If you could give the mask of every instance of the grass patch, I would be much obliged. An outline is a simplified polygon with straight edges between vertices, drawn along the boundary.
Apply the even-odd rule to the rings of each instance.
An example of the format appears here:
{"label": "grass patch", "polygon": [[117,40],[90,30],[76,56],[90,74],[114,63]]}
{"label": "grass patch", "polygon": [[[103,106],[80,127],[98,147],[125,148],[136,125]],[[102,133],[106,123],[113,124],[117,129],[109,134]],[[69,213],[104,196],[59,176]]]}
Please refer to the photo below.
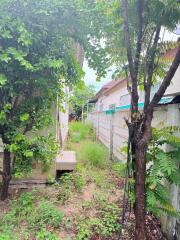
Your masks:
{"label": "grass patch", "polygon": [[69,199],[71,195],[74,191],[81,193],[85,185],[85,180],[80,172],[77,171],[73,173],[65,173],[60,179],[60,181],[58,185],[59,187],[59,192],[57,196],[58,200],[63,204],[65,203],[65,201]]}
{"label": "grass patch", "polygon": [[63,217],[63,213],[59,212],[57,208],[50,202],[41,197],[38,203],[37,201],[37,197],[35,192],[28,192],[22,194],[18,200],[12,200],[10,208],[10,211],[3,216],[0,223],[0,240],[6,240],[12,239],[14,240],[19,239],[20,235],[24,239],[30,239],[31,236],[38,240],[48,239],[49,240],[57,240],[58,238],[54,232],[60,226],[62,222]]}
{"label": "grass patch", "polygon": [[72,122],[69,127],[70,141],[73,142],[77,143],[91,135],[91,136],[93,135],[93,131],[92,126],[91,124],[87,124],[86,122],[86,124],[79,122]]}
{"label": "grass patch", "polygon": [[125,177],[126,173],[126,167],[127,167],[125,163],[121,162],[116,162],[118,163],[114,163],[112,166],[112,169],[118,177]]}
{"label": "grass patch", "polygon": [[114,233],[120,230],[121,226],[119,223],[119,212],[120,212],[119,208],[116,204],[107,202],[108,201],[105,200],[97,202],[97,206],[98,211],[96,215],[97,216],[86,218],[82,217],[78,222],[77,231],[77,235],[76,240],[79,240],[90,239],[96,236],[101,236],[100,240],[101,239],[105,239],[109,237]]}
{"label": "grass patch", "polygon": [[94,167],[98,167],[101,168],[106,166],[107,164],[107,160],[108,152],[106,148],[100,144],[99,143],[87,142],[84,146],[82,154],[84,158],[87,162],[89,164]]}

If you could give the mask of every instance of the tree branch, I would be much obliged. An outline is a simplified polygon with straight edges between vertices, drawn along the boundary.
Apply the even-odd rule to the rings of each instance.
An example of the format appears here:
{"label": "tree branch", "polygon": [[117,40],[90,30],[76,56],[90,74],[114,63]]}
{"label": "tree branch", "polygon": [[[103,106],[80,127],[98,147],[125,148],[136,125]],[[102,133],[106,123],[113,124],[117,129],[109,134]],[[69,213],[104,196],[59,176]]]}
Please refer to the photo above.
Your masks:
{"label": "tree branch", "polygon": [[128,9],[127,0],[121,0],[122,9],[122,13],[124,21],[124,40],[126,48],[128,61],[129,65],[130,72],[131,78],[132,79],[134,79],[134,67],[132,54],[131,47],[130,33],[129,28],[129,24]]}
{"label": "tree branch", "polygon": [[149,104],[150,98],[151,88],[152,84],[152,80],[154,68],[154,61],[155,61],[157,45],[159,38],[161,27],[162,26],[158,26],[156,30],[156,31],[153,44],[151,48],[150,47],[150,51],[152,50],[151,56],[150,57],[150,61],[148,65],[148,73],[147,82],[145,84],[145,99],[144,108],[144,112],[146,112],[148,104]]}
{"label": "tree branch", "polygon": [[170,68],[165,77],[159,89],[154,96],[149,106],[149,110],[153,109],[153,108],[161,99],[165,92],[167,88],[170,84],[172,79],[173,78],[175,73],[176,73],[176,71],[180,64],[180,46],[179,46],[175,57]]}
{"label": "tree branch", "polygon": [[128,8],[127,0],[121,0],[122,9],[122,13],[124,21],[124,39],[127,53],[127,57],[129,65],[130,74],[132,83],[132,92],[131,105],[132,113],[137,112],[138,110],[138,100],[139,98],[137,86],[137,78],[135,74],[135,72],[133,60],[131,44],[130,35],[129,25]]}
{"label": "tree branch", "polygon": [[136,79],[138,75],[138,73],[140,58],[141,50],[142,46],[143,30],[142,32],[143,26],[143,19],[142,15],[144,6],[144,0],[138,0],[137,5],[137,40],[136,51],[134,65]]}

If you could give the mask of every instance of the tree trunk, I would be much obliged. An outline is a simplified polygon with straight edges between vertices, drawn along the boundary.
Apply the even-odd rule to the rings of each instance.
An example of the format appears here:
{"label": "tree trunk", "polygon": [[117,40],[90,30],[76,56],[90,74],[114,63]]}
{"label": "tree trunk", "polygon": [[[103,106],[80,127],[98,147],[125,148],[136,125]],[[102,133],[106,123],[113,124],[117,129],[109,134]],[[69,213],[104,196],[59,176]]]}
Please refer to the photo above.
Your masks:
{"label": "tree trunk", "polygon": [[82,124],[84,121],[84,106],[82,106],[81,118]]}
{"label": "tree trunk", "polygon": [[135,182],[135,191],[136,195],[135,202],[135,216],[136,220],[135,235],[135,239],[138,240],[144,240],[146,239],[146,235],[145,216],[145,208],[146,204],[145,195],[145,186],[146,166],[146,155],[147,145],[144,146],[137,143],[136,150],[136,163]]}
{"label": "tree trunk", "polygon": [[1,200],[4,201],[8,196],[8,191],[9,185],[11,178],[11,156],[10,152],[6,149],[4,149],[3,165],[2,182],[1,196]]}

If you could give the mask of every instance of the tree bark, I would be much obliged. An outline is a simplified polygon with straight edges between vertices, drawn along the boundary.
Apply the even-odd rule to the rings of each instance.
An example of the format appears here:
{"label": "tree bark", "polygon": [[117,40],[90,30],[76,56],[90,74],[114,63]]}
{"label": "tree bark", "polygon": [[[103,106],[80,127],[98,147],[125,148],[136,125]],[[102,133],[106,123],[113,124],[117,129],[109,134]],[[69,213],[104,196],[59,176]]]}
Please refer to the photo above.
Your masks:
{"label": "tree bark", "polygon": [[81,117],[82,124],[84,121],[84,106],[82,106]]}
{"label": "tree bark", "polygon": [[8,193],[9,185],[11,178],[11,156],[10,152],[6,149],[4,149],[3,165],[2,180],[1,196],[1,200],[3,201],[8,197]]}
{"label": "tree bark", "polygon": [[135,190],[136,194],[135,203],[135,216],[136,220],[135,233],[135,239],[138,240],[144,240],[146,239],[146,235],[145,216],[145,208],[146,204],[145,193],[145,186],[146,166],[146,156],[147,144],[143,146],[143,145],[138,144],[137,143],[135,152],[136,158],[136,163],[135,182]]}

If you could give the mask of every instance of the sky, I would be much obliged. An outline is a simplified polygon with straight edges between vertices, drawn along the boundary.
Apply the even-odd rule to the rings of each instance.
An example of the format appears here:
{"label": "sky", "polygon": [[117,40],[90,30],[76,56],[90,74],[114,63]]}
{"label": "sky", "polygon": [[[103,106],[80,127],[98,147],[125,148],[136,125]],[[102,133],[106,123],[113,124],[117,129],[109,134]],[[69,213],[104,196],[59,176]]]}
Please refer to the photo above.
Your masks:
{"label": "sky", "polygon": [[[112,67],[105,78],[101,78],[103,79],[99,82],[96,81],[96,74],[94,70],[90,68],[89,68],[87,60],[85,59],[83,66],[83,69],[85,73],[85,78],[84,78],[86,85],[92,85],[94,86],[96,91],[98,91],[103,85],[112,80],[112,78],[111,77],[115,69],[115,68],[113,65]],[[175,31],[176,34],[175,34],[171,32],[165,31],[164,40],[167,41],[176,41],[177,39],[180,35],[180,24]],[[164,33],[164,31],[161,32],[161,38]]]}

